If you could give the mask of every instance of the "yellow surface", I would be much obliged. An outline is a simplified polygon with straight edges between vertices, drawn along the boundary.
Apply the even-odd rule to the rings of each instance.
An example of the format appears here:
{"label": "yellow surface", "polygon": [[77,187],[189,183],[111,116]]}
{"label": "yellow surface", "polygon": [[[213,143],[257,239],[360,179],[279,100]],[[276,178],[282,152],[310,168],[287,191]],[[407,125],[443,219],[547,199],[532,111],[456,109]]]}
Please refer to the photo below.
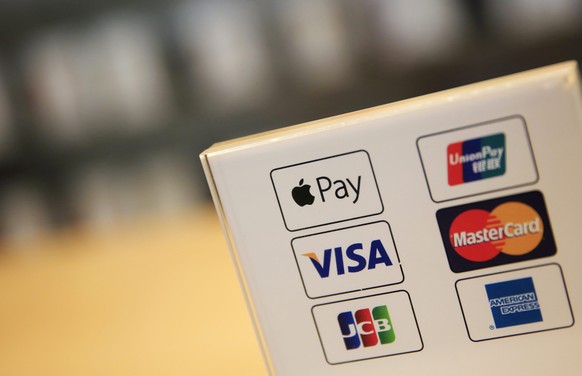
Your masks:
{"label": "yellow surface", "polygon": [[79,230],[53,236],[35,244],[3,246],[0,256],[0,375],[214,375],[219,374],[262,375],[265,371],[258,346],[220,226],[212,208],[208,207],[177,220],[153,221],[125,226],[112,232],[97,234]]}

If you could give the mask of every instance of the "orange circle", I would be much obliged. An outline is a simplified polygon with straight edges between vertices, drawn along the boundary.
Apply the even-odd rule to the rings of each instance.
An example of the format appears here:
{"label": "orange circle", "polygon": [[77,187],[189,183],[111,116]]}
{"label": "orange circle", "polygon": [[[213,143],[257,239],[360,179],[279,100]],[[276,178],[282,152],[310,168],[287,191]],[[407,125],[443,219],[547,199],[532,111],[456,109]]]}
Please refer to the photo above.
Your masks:
{"label": "orange circle", "polygon": [[540,215],[530,206],[526,204],[518,202],[508,202],[498,206],[491,212],[491,216],[499,220],[488,225],[488,229],[493,227],[502,228],[504,233],[504,242],[502,252],[509,255],[517,256],[526,254],[534,250],[542,240],[544,231],[543,223]]}

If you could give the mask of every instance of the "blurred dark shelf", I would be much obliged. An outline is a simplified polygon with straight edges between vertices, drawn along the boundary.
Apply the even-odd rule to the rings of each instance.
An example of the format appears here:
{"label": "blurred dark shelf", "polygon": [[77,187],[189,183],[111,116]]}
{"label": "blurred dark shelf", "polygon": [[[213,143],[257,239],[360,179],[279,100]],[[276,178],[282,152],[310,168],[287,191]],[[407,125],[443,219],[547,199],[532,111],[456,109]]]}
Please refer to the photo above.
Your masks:
{"label": "blurred dark shelf", "polygon": [[[294,81],[293,65],[285,60],[290,50],[280,51],[286,39],[275,15],[275,3],[264,4],[259,0],[249,1],[260,8],[261,31],[266,33],[268,62],[273,70],[272,93],[266,100],[243,109],[223,111],[220,105],[205,105],[203,89],[199,89],[189,70],[198,68],[196,59],[188,60],[189,48],[178,43],[171,14],[174,5],[183,3],[178,0],[112,0],[77,2],[70,0],[11,0],[0,3],[0,68],[7,85],[14,106],[16,138],[11,152],[0,156],[0,195],[3,188],[20,181],[37,181],[57,212],[57,222],[75,221],[75,217],[67,202],[70,182],[78,173],[96,166],[137,165],[153,155],[173,154],[192,162],[190,172],[205,193],[206,189],[198,154],[213,143],[393,102],[568,60],[582,61],[582,27],[557,34],[551,33],[526,41],[496,33],[486,18],[484,1],[459,1],[457,5],[465,11],[469,25],[463,39],[447,56],[431,61],[387,60],[386,51],[379,51],[383,46],[383,39],[364,46],[353,46],[361,35],[343,42],[350,45],[353,61],[353,77],[330,88],[313,88]],[[171,97],[169,115],[157,125],[136,130],[127,124],[114,122],[81,126],[98,130],[71,142],[51,141],[44,132],[48,128],[35,122],[34,104],[35,96],[26,80],[23,65],[28,47],[40,36],[55,31],[90,33],[91,28],[110,15],[126,12],[153,19],[154,36],[159,36],[161,68],[168,76]],[[343,27],[354,27],[361,34],[373,29],[352,20]],[[71,59],[66,48],[59,45],[57,52],[64,59]],[[357,6],[342,4],[344,13]],[[374,12],[375,6],[368,2],[366,12]]]}
{"label": "blurred dark shelf", "polygon": [[177,149],[196,157],[201,151],[215,142],[354,111],[476,82],[566,60],[582,60],[582,33],[535,45],[518,47],[512,46],[499,47],[485,43],[467,46],[448,62],[437,66],[427,66],[413,71],[396,74],[379,64],[369,63],[366,71],[361,74],[359,80],[344,88],[321,94],[303,91],[296,88],[272,97],[269,103],[259,109],[225,115],[196,109],[153,130],[131,133],[123,132],[82,140],[75,144],[61,144],[48,142],[39,138],[28,140],[34,147],[20,147],[18,151],[0,161],[0,176],[7,178],[41,173],[49,169],[59,169],[61,172],[82,167],[84,164],[124,159],[154,150]]}

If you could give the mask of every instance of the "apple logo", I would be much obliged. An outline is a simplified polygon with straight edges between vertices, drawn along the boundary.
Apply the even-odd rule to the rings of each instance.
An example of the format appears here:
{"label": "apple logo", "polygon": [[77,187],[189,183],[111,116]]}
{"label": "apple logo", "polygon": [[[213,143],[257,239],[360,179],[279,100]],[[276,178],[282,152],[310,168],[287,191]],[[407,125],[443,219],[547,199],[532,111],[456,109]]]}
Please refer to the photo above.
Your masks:
{"label": "apple logo", "polygon": [[294,187],[292,191],[292,196],[294,200],[298,205],[302,207],[306,205],[312,205],[315,199],[315,198],[310,192],[311,186],[307,184],[303,185],[305,179],[301,179],[298,186]]}

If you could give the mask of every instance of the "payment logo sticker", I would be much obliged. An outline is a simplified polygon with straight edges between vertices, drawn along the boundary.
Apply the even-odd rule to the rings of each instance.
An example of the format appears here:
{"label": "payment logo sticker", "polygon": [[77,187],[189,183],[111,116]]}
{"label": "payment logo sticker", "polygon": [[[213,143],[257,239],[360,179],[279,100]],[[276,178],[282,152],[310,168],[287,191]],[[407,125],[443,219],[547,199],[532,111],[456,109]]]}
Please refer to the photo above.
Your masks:
{"label": "payment logo sticker", "polygon": [[386,221],[381,221],[298,237],[292,240],[291,244],[307,297],[313,298],[363,290],[401,283],[404,278],[390,226]]}
{"label": "payment logo sticker", "polygon": [[460,142],[456,142],[448,145],[447,150],[448,180],[448,184],[452,186],[498,176],[503,175],[506,169],[505,134],[501,133],[489,136],[482,137]]}
{"label": "payment logo sticker", "polygon": [[534,286],[533,279],[530,277],[485,285],[492,315],[497,328],[501,328],[543,321],[540,307]]}
{"label": "payment logo sticker", "polygon": [[363,149],[351,152],[303,162],[273,169],[270,174],[277,202],[280,209],[285,227],[290,231],[296,231],[370,216],[382,213],[384,209],[369,153]]}
{"label": "payment logo sticker", "polygon": [[338,364],[369,359],[405,354],[422,350],[424,346],[410,296],[406,291],[401,290],[393,292],[321,304],[312,307],[312,313],[325,358],[329,364]]}
{"label": "payment logo sticker", "polygon": [[555,263],[502,272],[476,276],[458,280],[455,285],[468,336],[471,340],[476,342],[570,327],[574,324],[574,318],[563,274],[560,266]]}
{"label": "payment logo sticker", "polygon": [[443,242],[451,270],[455,272],[461,272],[510,263],[550,256],[556,254],[556,248],[543,197],[540,192],[530,192],[517,195],[439,210],[437,216]]}
{"label": "payment logo sticker", "polygon": [[437,203],[533,184],[538,181],[538,172],[525,118],[519,115],[511,116],[453,129],[444,129],[439,132],[422,136],[417,139],[417,148],[431,199]]}

